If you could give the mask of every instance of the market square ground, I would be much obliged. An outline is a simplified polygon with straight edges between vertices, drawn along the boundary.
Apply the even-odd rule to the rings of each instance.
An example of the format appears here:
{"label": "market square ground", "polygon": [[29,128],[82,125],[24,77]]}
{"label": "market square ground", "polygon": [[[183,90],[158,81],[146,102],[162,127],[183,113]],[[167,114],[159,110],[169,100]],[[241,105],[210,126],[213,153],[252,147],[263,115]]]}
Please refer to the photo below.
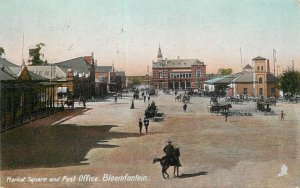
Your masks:
{"label": "market square ground", "polygon": [[[249,117],[241,116],[230,116],[226,123],[224,116],[212,116],[207,109],[209,102],[209,98],[192,97],[185,114],[182,109],[183,103],[175,101],[174,96],[161,93],[156,97],[152,97],[158,107],[158,111],[165,113],[165,121],[155,122],[150,121],[149,134],[139,135],[138,120],[143,114],[148,104],[141,100],[135,102],[135,109],[129,109],[131,104],[131,97],[124,97],[115,104],[112,98],[104,101],[87,103],[87,109],[78,108],[74,111],[61,112],[51,117],[41,119],[18,128],[1,133],[1,186],[6,187],[300,187],[300,104],[292,104],[278,103],[276,107],[272,107],[277,115],[269,116],[258,114]],[[180,147],[183,166],[180,170],[181,177],[173,178],[173,167],[168,170],[171,178],[167,180],[162,178],[160,164],[152,164],[153,159],[164,155],[162,150],[168,139],[173,141],[175,146]],[[113,176],[147,176],[147,181],[102,181],[105,174]],[[33,183],[29,181],[12,183],[8,181],[9,177],[15,178],[20,177],[47,178],[46,181]],[[255,103],[246,103],[239,105],[233,105],[233,109],[244,109],[251,110],[255,108]],[[279,176],[282,165],[286,165],[288,169],[287,175]],[[281,122],[279,114],[282,109],[286,113],[285,120]],[[91,177],[98,177],[97,181],[92,181]],[[85,177],[85,181],[78,181],[81,175],[81,180]],[[49,181],[51,177],[53,181]]]}

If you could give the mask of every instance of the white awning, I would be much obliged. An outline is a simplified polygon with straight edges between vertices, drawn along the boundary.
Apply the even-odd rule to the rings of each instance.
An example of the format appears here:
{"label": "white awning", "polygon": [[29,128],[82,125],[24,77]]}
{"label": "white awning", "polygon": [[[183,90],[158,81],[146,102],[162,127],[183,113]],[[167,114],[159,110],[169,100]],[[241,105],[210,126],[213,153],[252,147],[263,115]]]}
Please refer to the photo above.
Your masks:
{"label": "white awning", "polygon": [[67,87],[58,87],[57,89],[57,93],[67,93]]}

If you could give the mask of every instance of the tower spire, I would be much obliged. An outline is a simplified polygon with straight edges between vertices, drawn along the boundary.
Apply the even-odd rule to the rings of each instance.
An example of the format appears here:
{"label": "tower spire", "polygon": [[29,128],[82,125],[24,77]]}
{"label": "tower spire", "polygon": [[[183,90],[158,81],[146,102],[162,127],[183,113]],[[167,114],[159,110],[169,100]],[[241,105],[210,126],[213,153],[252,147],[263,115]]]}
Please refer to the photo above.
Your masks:
{"label": "tower spire", "polygon": [[157,57],[158,61],[162,61],[163,57],[161,51],[160,43],[159,41],[159,46],[158,53]]}

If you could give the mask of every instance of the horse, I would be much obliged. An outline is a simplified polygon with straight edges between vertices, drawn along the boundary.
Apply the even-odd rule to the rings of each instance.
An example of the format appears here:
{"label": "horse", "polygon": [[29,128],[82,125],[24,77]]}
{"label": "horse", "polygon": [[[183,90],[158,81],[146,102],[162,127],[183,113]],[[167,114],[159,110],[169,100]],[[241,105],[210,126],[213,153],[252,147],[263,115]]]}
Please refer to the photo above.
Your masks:
{"label": "horse", "polygon": [[66,102],[65,100],[65,104],[69,107],[67,108],[73,108],[74,104],[74,101],[72,100],[68,100]]}
{"label": "horse", "polygon": [[[153,163],[160,162],[160,163],[162,167],[162,175],[164,179],[168,179],[169,177],[169,173],[168,175],[167,170],[170,166],[174,166],[174,173],[174,177],[179,176],[179,166],[178,162],[175,162],[173,158],[172,160],[170,157],[165,156],[161,158],[157,158],[153,159]],[[174,153],[175,157],[179,157],[180,155],[180,153],[179,148],[175,148],[174,151]],[[177,172],[177,176],[175,173],[175,172]],[[164,176],[167,175],[167,178]]]}

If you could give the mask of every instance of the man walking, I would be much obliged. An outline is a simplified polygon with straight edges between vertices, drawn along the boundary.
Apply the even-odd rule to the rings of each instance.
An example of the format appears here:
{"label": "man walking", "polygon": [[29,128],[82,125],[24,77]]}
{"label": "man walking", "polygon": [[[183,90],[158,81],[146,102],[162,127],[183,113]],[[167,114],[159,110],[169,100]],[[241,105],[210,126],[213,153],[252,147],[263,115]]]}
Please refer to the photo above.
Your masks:
{"label": "man walking", "polygon": [[183,106],[183,109],[185,113],[187,108],[186,102]]}
{"label": "man walking", "polygon": [[225,112],[224,114],[225,118],[225,122],[227,122],[228,114],[228,112]]}
{"label": "man walking", "polygon": [[285,115],[283,111],[281,111],[281,120],[284,120],[284,117]]}
{"label": "man walking", "polygon": [[141,118],[139,118],[139,124],[140,134],[142,134],[142,128],[143,124]]}
{"label": "man walking", "polygon": [[148,132],[149,120],[146,116],[144,119],[144,124],[146,131],[146,135]]}

